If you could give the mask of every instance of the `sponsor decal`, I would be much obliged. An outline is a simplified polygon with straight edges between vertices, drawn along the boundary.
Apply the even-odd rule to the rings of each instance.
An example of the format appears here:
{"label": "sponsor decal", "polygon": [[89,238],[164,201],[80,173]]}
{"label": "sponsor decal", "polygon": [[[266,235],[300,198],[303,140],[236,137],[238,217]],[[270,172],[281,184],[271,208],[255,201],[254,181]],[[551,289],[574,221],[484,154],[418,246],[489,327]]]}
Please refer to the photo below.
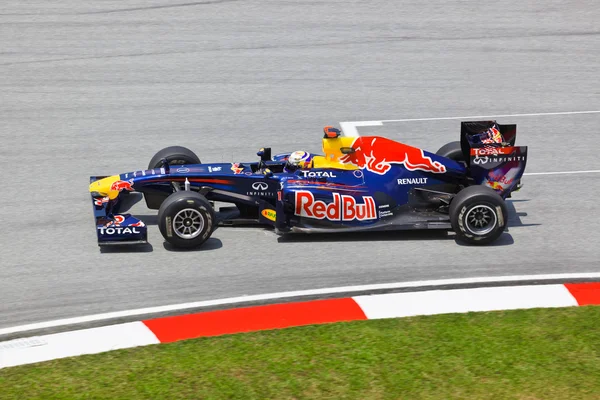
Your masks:
{"label": "sponsor decal", "polygon": [[488,176],[488,181],[500,183],[505,185],[509,185],[513,183],[514,179],[510,179],[505,176],[498,173],[493,173]]}
{"label": "sponsor decal", "polygon": [[338,177],[332,172],[322,171],[310,171],[302,170],[299,172],[302,172],[304,177],[313,178],[334,178]]}
{"label": "sponsor decal", "polygon": [[386,216],[391,216],[393,215],[392,211],[388,210],[382,210],[384,211],[379,211],[379,218],[388,217]]}
{"label": "sponsor decal", "polygon": [[351,221],[356,220],[360,221],[373,220],[377,219],[376,206],[373,196],[362,196],[363,203],[358,203],[353,196],[343,195],[339,193],[332,193],[334,202],[328,203],[320,200],[316,200],[311,192],[307,191],[297,191],[295,194],[295,215],[303,217],[319,219],[326,219],[332,221]]}
{"label": "sponsor decal", "polygon": [[273,197],[275,197],[275,192],[268,192],[269,185],[265,182],[260,181],[258,182],[253,182],[252,187],[253,191],[246,192],[247,195],[252,196]]}
{"label": "sponsor decal", "polygon": [[138,221],[138,222],[130,224],[128,224],[128,226],[133,227],[142,227],[146,225],[141,221]]}
{"label": "sponsor decal", "polygon": [[165,220],[166,224],[167,237],[173,237],[173,231],[172,222],[172,218],[167,216]]}
{"label": "sponsor decal", "polygon": [[181,167],[176,170],[179,173],[187,173],[191,170],[189,168],[185,167]]}
{"label": "sponsor decal", "polygon": [[486,137],[482,139],[482,143],[501,143],[503,142],[503,138],[496,124],[494,124],[494,126],[490,128],[481,135]]}
{"label": "sponsor decal", "polygon": [[481,148],[472,148],[469,153],[473,157],[472,162],[479,165],[490,163],[498,163],[514,161],[526,161],[526,155],[515,155],[515,147],[498,147],[486,146]]}
{"label": "sponsor decal", "polygon": [[109,201],[109,197],[107,196],[105,197],[99,198],[95,198],[94,200],[94,204],[101,207],[103,204],[108,202]]}
{"label": "sponsor decal", "polygon": [[276,213],[274,210],[270,209],[264,209],[261,213],[263,216],[264,217],[272,221],[275,221],[276,219]]}
{"label": "sponsor decal", "polygon": [[354,172],[353,170],[353,175],[357,178],[362,178],[363,176],[363,172],[359,170],[355,170]]}
{"label": "sponsor decal", "polygon": [[351,146],[353,151],[339,158],[341,163],[350,163],[368,171],[382,175],[386,174],[391,168],[392,164],[399,164],[404,166],[407,170],[414,171],[418,170],[436,173],[446,173],[446,167],[438,161],[434,161],[429,157],[425,156],[423,150],[387,139],[382,137],[357,137],[353,142]]}
{"label": "sponsor decal", "polygon": [[417,184],[426,184],[428,178],[399,178],[401,179],[397,179],[397,181],[398,185]]}
{"label": "sponsor decal", "polygon": [[125,181],[119,180],[112,183],[110,190],[113,191],[123,191],[121,190],[133,191],[133,179],[128,180],[130,181]]}
{"label": "sponsor decal", "polygon": [[252,184],[252,187],[254,190],[258,190],[263,191],[268,189],[268,184],[265,182],[256,182]]}
{"label": "sponsor decal", "polygon": [[479,148],[472,148],[470,151],[471,156],[478,156],[505,155],[509,155],[514,151],[514,147],[499,147],[486,146]]}
{"label": "sponsor decal", "polygon": [[242,173],[243,169],[244,168],[239,166],[241,165],[238,163],[232,163],[231,170],[235,173],[233,174],[238,174]]}
{"label": "sponsor decal", "polygon": [[518,155],[504,156],[484,156],[482,157],[478,155],[473,158],[472,161],[475,164],[480,165],[490,163],[499,163],[517,161],[525,161],[527,156],[522,155],[516,156]]}
{"label": "sponsor decal", "polygon": [[112,220],[105,224],[105,227],[112,226],[119,226],[125,221],[125,217],[121,215],[114,215]]}
{"label": "sponsor decal", "polygon": [[217,167],[213,167],[209,166],[208,168],[209,172],[220,172],[222,169],[222,167],[218,166]]}
{"label": "sponsor decal", "polygon": [[391,206],[388,204],[384,204],[377,207],[380,209],[384,208],[388,208]]}
{"label": "sponsor decal", "polygon": [[498,182],[488,181],[486,185],[497,191],[502,191],[505,189],[503,185],[502,184]]}
{"label": "sponsor decal", "polygon": [[135,227],[99,227],[98,229],[102,235],[127,234],[140,234],[141,232]]}

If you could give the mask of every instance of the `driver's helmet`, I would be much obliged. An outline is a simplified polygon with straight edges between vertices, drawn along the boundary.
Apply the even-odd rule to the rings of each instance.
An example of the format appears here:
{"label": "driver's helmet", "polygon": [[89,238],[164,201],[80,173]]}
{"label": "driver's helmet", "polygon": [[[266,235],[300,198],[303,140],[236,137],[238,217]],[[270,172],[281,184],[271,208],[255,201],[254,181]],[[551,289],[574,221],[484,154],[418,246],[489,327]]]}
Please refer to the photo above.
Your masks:
{"label": "driver's helmet", "polygon": [[299,169],[309,169],[312,165],[312,156],[310,153],[303,151],[296,151],[290,154],[284,167],[284,172],[293,172]]}

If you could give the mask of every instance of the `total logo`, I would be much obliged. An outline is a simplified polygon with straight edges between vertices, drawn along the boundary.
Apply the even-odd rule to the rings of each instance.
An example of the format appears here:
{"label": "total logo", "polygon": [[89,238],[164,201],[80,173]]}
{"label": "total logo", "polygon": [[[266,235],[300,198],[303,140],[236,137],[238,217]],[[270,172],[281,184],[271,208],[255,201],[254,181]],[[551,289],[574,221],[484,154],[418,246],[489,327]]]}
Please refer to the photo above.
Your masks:
{"label": "total logo", "polygon": [[311,192],[305,191],[295,191],[295,215],[322,220],[325,219],[332,221],[349,221],[356,220],[360,221],[373,220],[377,220],[376,205],[373,197],[369,196],[362,196],[363,203],[358,203],[354,197],[337,193],[333,193],[333,202],[329,203],[320,200],[316,200]]}
{"label": "total logo", "polygon": [[338,177],[332,172],[322,171],[309,171],[301,170],[302,173],[305,178],[334,178]]}
{"label": "total logo", "polygon": [[419,184],[426,184],[428,179],[429,178],[400,178],[402,179],[397,179],[397,184],[400,185]]}
{"label": "total logo", "polygon": [[122,234],[140,234],[141,232],[134,226],[132,227],[99,227],[98,229],[102,235],[107,234],[107,235]]}
{"label": "total logo", "polygon": [[518,155],[514,154],[516,147],[495,147],[487,146],[487,147],[471,149],[470,154],[473,157],[472,162],[479,165],[490,163],[498,163],[516,161],[526,161],[526,155],[524,154]]}
{"label": "total logo", "polygon": [[472,148],[470,152],[472,156],[480,156],[501,155],[508,155],[512,153],[515,147],[498,147],[486,146],[481,148]]}

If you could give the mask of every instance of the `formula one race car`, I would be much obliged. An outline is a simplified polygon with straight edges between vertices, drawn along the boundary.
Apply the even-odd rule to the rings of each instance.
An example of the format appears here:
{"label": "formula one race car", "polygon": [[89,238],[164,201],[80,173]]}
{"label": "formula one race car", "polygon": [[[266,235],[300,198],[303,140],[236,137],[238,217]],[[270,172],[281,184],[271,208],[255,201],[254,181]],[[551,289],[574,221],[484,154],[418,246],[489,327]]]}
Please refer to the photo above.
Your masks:
{"label": "formula one race car", "polygon": [[[100,246],[147,243],[147,229],[143,221],[125,212],[143,197],[148,208],[158,210],[158,226],[166,241],[176,248],[194,248],[204,243],[218,226],[250,222],[273,226],[276,233],[402,230],[413,229],[453,229],[460,241],[472,244],[488,244],[497,239],[505,229],[508,217],[505,200],[514,191],[519,189],[527,158],[527,147],[515,147],[516,125],[500,125],[493,121],[461,122],[461,141],[448,143],[434,154],[402,143],[378,136],[346,137],[333,127],[325,127],[322,141],[323,155],[313,155],[303,151],[272,156],[270,148],[260,149],[258,162],[202,164],[197,155],[187,148],[176,146],[160,150],[151,160],[147,169],[105,177],[95,176],[90,178],[90,191],[94,209],[98,242]],[[231,203],[216,210],[215,202]]]}

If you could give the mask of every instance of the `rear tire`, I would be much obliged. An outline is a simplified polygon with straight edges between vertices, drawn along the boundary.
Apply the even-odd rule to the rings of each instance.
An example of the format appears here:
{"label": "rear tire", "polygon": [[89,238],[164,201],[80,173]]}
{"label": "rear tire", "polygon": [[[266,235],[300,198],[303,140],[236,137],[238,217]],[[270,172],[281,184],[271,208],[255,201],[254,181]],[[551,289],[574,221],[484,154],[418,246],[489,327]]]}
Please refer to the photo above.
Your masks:
{"label": "rear tire", "polygon": [[199,164],[201,163],[199,157],[192,151],[185,147],[179,146],[171,146],[162,149],[154,155],[149,163],[148,169],[153,169],[162,167],[161,161],[162,157],[166,159],[169,165]]}
{"label": "rear tire", "polygon": [[452,228],[456,233],[459,240],[465,243],[479,245],[484,245],[494,242],[502,233],[505,230],[508,217],[506,205],[501,196],[496,193],[493,189],[486,187],[477,185],[467,187],[459,192],[452,200],[450,204],[449,212]]}
{"label": "rear tire", "polygon": [[213,208],[205,197],[197,192],[185,191],[179,191],[170,195],[161,205],[158,212],[158,226],[161,233],[167,242],[177,248],[185,249],[196,248],[203,244],[211,235],[216,225],[215,213]]}
{"label": "rear tire", "polygon": [[436,153],[437,155],[451,159],[458,162],[465,162],[465,158],[461,147],[461,143],[458,141],[448,143],[440,148]]}

